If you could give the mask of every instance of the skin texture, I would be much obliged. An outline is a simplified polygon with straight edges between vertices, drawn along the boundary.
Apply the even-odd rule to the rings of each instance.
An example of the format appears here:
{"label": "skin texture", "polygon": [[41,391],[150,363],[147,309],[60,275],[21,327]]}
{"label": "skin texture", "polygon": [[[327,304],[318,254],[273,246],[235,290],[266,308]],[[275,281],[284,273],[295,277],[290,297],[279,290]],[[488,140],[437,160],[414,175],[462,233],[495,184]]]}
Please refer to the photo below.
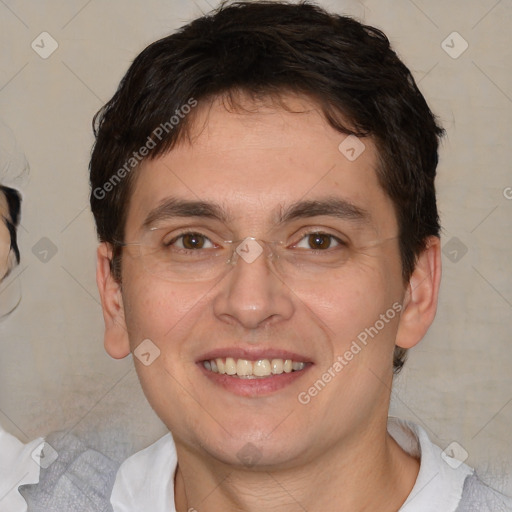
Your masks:
{"label": "skin texture", "polygon": [[1,219],[0,226],[0,281],[5,278],[9,271],[14,267],[16,263],[14,255],[11,249],[11,237],[4,219],[10,219],[9,207],[5,196],[3,192],[0,192],[0,215]]}
{"label": "skin texture", "polygon": [[[181,512],[193,507],[200,511],[236,510],[253,511],[398,510],[412,488],[420,466],[387,435],[386,426],[392,380],[392,357],[395,343],[408,349],[420,341],[434,318],[440,277],[439,239],[431,238],[408,284],[403,282],[397,236],[398,228],[393,206],[376,178],[376,148],[370,139],[364,139],[365,151],[352,163],[337,148],[346,136],[331,129],[310,99],[288,95],[284,100],[296,112],[288,112],[268,100],[244,100],[249,111],[228,111],[218,98],[210,107],[199,110],[191,143],[184,142],[164,156],[144,164],[135,183],[126,226],[126,241],[140,240],[142,224],[148,213],[169,197],[213,202],[231,215],[226,223],[202,219],[179,219],[180,224],[205,229],[222,240],[247,238],[297,241],[307,228],[342,236],[350,242],[346,264],[314,279],[288,279],[277,274],[268,259],[260,258],[250,264],[240,261],[221,280],[196,283],[171,283],[145,271],[140,259],[123,253],[122,287],[109,273],[110,246],[99,246],[97,279],[104,311],[106,348],[111,357],[123,358],[149,337],[162,353],[149,367],[134,359],[144,392],[155,411],[172,432],[177,446],[179,465],[175,479],[177,511]],[[311,364],[301,377],[276,392],[242,397],[212,383],[198,365],[201,356],[217,348],[280,349],[298,354]],[[349,347],[358,334],[374,324],[396,302],[404,308],[306,406],[297,401],[298,394],[308,389]],[[324,216],[298,219],[282,226],[275,223],[276,215],[297,201],[321,200],[327,197],[342,198],[368,213],[364,222]],[[258,452],[258,462],[247,468],[236,454],[250,443]]]}

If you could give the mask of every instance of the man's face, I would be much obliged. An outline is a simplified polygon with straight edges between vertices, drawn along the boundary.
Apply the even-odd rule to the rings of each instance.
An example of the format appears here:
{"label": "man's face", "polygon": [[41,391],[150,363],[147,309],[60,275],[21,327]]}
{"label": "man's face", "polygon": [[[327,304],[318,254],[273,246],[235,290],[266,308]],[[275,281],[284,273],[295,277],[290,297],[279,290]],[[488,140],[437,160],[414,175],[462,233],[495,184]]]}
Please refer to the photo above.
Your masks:
{"label": "man's face", "polygon": [[[172,432],[178,445],[235,465],[250,457],[263,465],[285,465],[307,462],[341,442],[354,442],[374,429],[387,415],[392,374],[392,355],[400,317],[388,311],[405,299],[397,235],[398,228],[393,206],[377,181],[377,152],[371,140],[363,139],[365,150],[352,162],[352,151],[338,148],[346,137],[329,126],[311,101],[287,95],[287,104],[302,113],[290,113],[278,107],[258,105],[258,112],[228,112],[219,100],[209,109],[199,110],[192,143],[183,143],[164,156],[144,164],[135,182],[127,219],[125,239],[129,242],[150,239],[174,243],[173,249],[228,251],[221,241],[251,238],[284,243],[271,245],[282,255],[277,259],[261,241],[265,252],[252,262],[241,257],[213,277],[195,276],[188,266],[180,279],[152,272],[134,247],[123,251],[121,290],[127,334],[125,352],[133,351],[148,338],[161,352],[148,367],[135,359],[140,382],[151,405]],[[242,373],[250,361],[266,374],[267,360],[277,374],[250,379],[212,372],[211,361],[219,359],[230,368],[232,358]],[[173,216],[172,208],[160,208],[169,201],[206,203],[223,216]],[[288,358],[299,364],[294,372],[283,371]],[[207,237],[177,238],[184,230]],[[240,247],[246,251],[258,250],[255,244]],[[256,107],[246,99],[249,109]]]}

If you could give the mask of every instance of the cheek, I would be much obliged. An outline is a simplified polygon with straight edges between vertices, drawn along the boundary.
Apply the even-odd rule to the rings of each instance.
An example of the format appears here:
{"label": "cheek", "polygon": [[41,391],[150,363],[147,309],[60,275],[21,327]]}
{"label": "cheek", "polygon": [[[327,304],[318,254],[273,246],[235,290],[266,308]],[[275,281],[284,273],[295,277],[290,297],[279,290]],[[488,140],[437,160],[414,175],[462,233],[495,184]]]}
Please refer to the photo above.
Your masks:
{"label": "cheek", "polygon": [[393,294],[387,282],[386,276],[382,269],[368,266],[352,266],[326,282],[312,287],[294,290],[296,294],[326,326],[334,335],[346,338],[356,335],[362,329],[368,326],[370,321],[372,325],[380,314],[385,312],[393,303]]}
{"label": "cheek", "polygon": [[[180,390],[191,389],[187,367],[191,362],[185,353],[187,345],[187,337],[199,321],[202,306],[201,297],[205,295],[203,290],[201,291],[189,285],[178,285],[154,278],[144,273],[136,276],[132,274],[123,284],[123,302],[130,345],[132,352],[145,340],[149,339],[159,349],[159,354],[150,365],[146,366],[136,361],[135,365],[138,376],[147,399],[156,409],[159,414],[168,410],[169,404],[181,403]],[[162,395],[162,389],[166,389],[166,395]],[[192,403],[187,405],[193,407]]]}
{"label": "cheek", "polygon": [[392,258],[372,258],[348,267],[334,279],[322,286],[311,288],[308,296],[304,295],[300,298],[307,304],[318,326],[323,327],[330,342],[324,349],[322,371],[327,371],[337,359],[343,366],[343,377],[337,380],[354,391],[352,386],[364,388],[364,383],[360,380],[371,375],[366,371],[360,372],[361,367],[372,368],[373,373],[383,376],[387,375],[392,365],[392,359],[403,292],[401,288],[401,266]]}
{"label": "cheek", "polygon": [[8,258],[10,250],[11,242],[9,230],[2,220],[0,220],[0,278],[2,278],[8,269]]}
{"label": "cheek", "polygon": [[158,344],[165,342],[170,338],[179,339],[180,333],[190,327],[190,321],[194,322],[194,316],[198,314],[202,304],[201,300],[205,295],[204,286],[200,289],[195,286],[172,283],[155,278],[145,273],[138,274],[127,274],[130,278],[123,282],[123,301],[127,328],[132,348],[146,338],[153,340]]}

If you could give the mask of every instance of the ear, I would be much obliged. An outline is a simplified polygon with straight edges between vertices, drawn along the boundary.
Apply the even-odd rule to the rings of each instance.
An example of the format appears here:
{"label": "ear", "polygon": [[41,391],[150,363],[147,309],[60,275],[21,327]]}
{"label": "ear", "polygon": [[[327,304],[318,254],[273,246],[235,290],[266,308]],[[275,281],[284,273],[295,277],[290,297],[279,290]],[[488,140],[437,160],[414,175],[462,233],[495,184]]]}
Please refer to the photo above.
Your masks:
{"label": "ear", "polygon": [[414,270],[410,278],[406,292],[396,340],[396,345],[403,348],[408,349],[416,345],[423,338],[435,317],[437,306],[441,275],[441,260],[440,241],[439,237],[431,236],[427,241],[426,247],[419,256]]}
{"label": "ear", "polygon": [[114,279],[111,271],[110,262],[112,258],[112,248],[110,244],[105,243],[101,243],[97,251],[97,261],[96,280],[101,299],[105,326],[104,345],[107,352],[110,356],[116,359],[120,359],[126,357],[130,352],[129,340],[125,321],[124,310],[120,283]]}

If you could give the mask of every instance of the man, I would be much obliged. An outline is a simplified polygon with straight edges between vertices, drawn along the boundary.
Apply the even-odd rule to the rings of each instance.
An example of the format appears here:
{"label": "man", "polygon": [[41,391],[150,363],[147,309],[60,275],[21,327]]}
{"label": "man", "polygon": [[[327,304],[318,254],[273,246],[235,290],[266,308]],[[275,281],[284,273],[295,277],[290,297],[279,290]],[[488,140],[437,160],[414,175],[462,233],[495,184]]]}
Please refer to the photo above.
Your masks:
{"label": "man", "polygon": [[512,510],[509,499],[483,485],[467,465],[451,463],[418,425],[387,418],[393,374],[404,364],[406,351],[421,340],[434,319],[441,274],[439,225],[434,186],[441,130],[412,77],[380,31],[306,3],[259,2],[229,3],[148,47],[135,59],[113,98],[96,116],[96,142],[91,160],[91,204],[99,236],[97,277],[105,320],[105,346],[111,357],[122,358],[133,352],[138,375],[149,402],[172,433],[126,461],[118,473],[111,500],[115,511],[175,511],[346,510],[413,511]]}

